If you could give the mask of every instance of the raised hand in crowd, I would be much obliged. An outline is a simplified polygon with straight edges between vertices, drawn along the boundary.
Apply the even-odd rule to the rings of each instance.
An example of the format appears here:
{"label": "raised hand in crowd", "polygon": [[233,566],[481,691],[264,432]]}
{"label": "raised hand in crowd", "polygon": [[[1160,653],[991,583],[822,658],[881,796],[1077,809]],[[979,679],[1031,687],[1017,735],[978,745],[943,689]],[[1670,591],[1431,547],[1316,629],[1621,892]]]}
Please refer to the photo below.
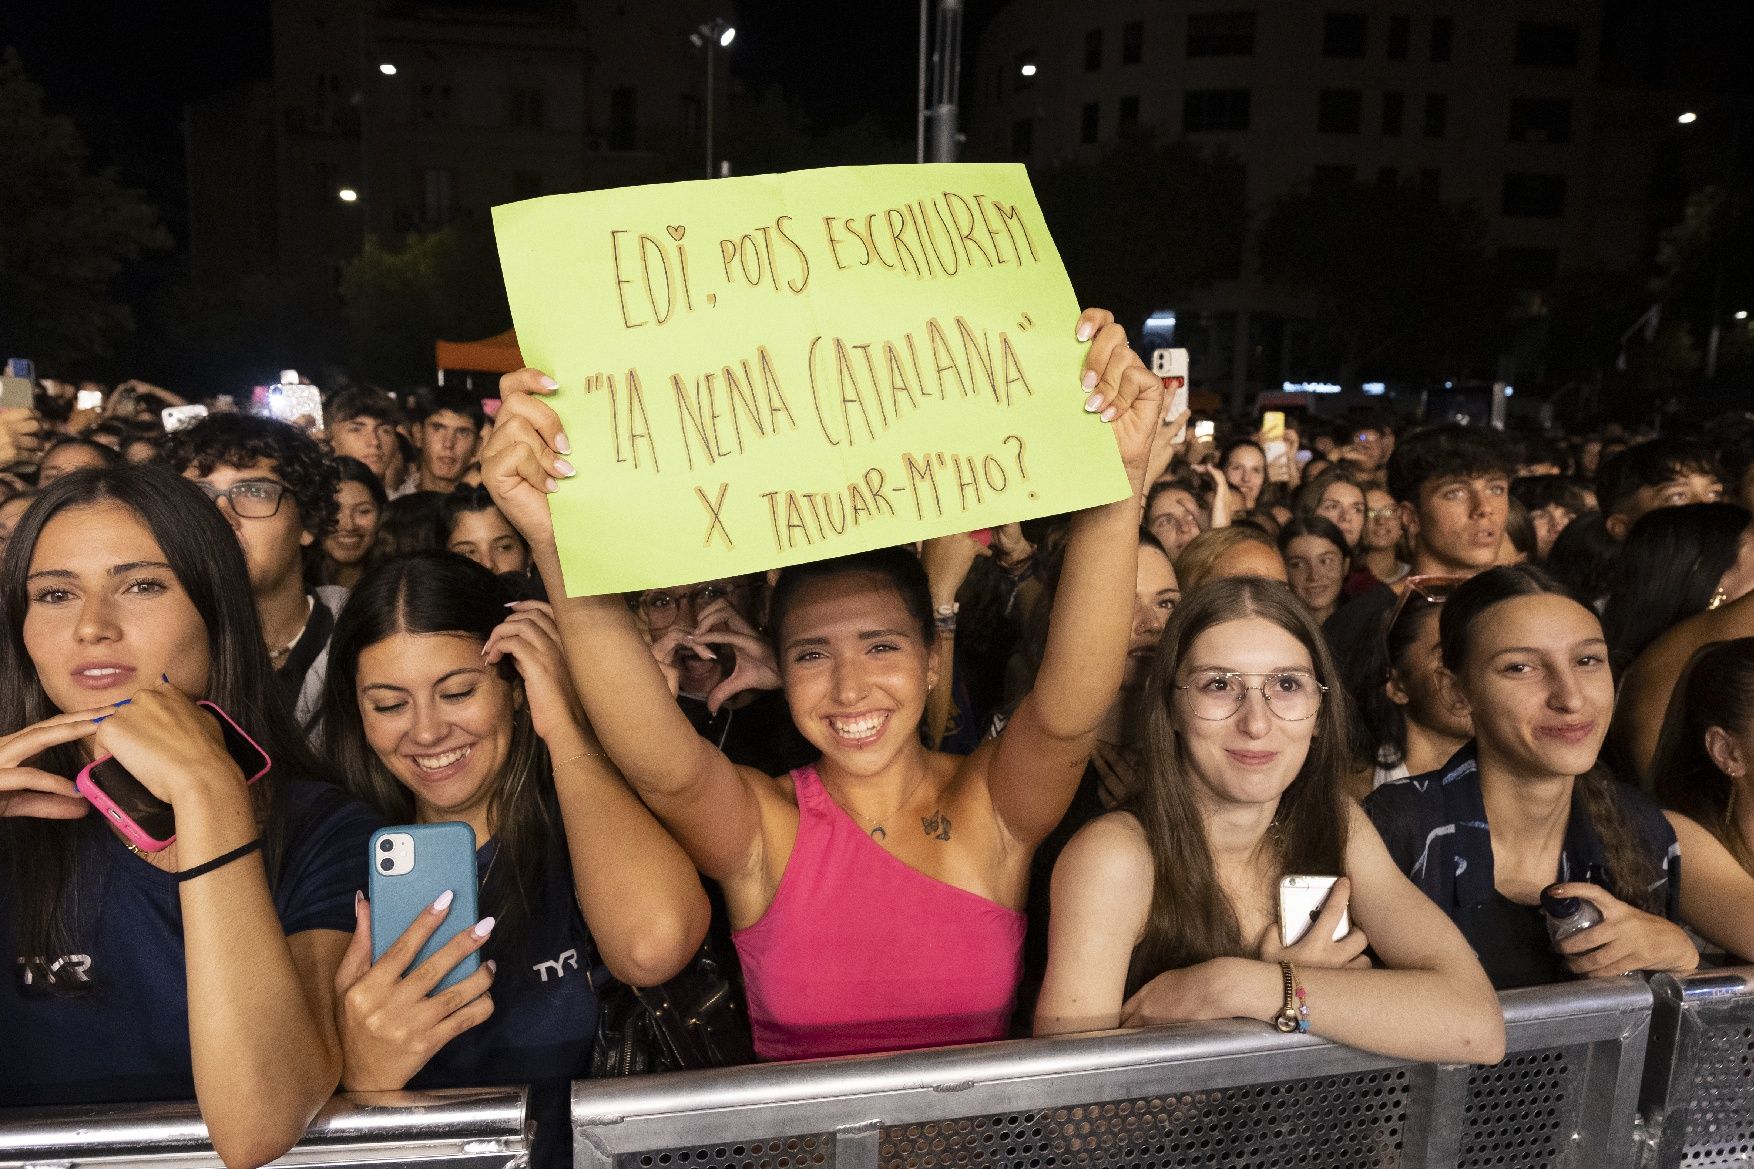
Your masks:
{"label": "raised hand in crowd", "polygon": [[38,457],[44,449],[44,428],[42,418],[36,411],[20,407],[0,409],[0,466],[19,461],[31,461]]}
{"label": "raised hand in crowd", "polygon": [[716,715],[726,703],[751,690],[774,691],[783,687],[773,644],[742,616],[727,598],[720,597],[699,610],[692,633],[684,633],[684,642],[697,651],[704,648],[715,657],[722,650],[731,650],[733,660],[732,671],[705,696],[709,712]]}

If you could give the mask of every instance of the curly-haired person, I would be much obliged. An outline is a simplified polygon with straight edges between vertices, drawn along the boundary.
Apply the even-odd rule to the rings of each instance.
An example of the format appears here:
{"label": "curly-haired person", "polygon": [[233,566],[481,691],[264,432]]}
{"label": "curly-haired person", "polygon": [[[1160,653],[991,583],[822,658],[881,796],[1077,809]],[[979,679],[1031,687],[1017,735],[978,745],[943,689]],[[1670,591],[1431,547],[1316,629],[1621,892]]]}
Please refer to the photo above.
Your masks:
{"label": "curly-haired person", "polygon": [[336,468],[316,442],[296,427],[276,420],[241,414],[214,414],[168,438],[165,455],[170,468],[201,486],[232,526],[243,549],[262,632],[278,678],[301,723],[308,721],[320,697],[330,636],[346,591],[329,587],[307,587],[305,547],[321,542],[336,524]]}

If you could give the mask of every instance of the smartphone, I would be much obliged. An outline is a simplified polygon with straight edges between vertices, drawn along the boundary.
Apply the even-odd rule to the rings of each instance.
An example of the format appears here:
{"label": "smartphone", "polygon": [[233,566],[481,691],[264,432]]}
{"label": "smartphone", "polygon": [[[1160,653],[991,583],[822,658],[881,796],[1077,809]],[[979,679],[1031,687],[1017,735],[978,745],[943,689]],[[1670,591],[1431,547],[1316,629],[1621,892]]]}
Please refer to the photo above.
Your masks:
{"label": "smartphone", "polygon": [[1285,414],[1280,411],[1268,411],[1263,414],[1263,420],[1261,430],[1261,438],[1264,445],[1283,441],[1285,426]]}
{"label": "smartphone", "polygon": [[1189,364],[1188,350],[1184,348],[1172,348],[1154,353],[1154,363],[1167,391],[1164,421],[1169,422],[1188,410],[1189,400],[1188,378]]}
{"label": "smartphone", "polygon": [[76,395],[75,408],[82,411],[96,409],[101,409],[104,403],[104,393],[99,390],[79,390]]}
{"label": "smartphone", "polygon": [[[88,764],[75,778],[75,789],[116,825],[124,837],[145,852],[161,851],[176,840],[173,808],[158,798],[112,756],[107,755]],[[243,773],[247,783],[254,783],[267,773],[272,763],[265,751],[214,703],[203,700],[196,703],[216,718],[220,726],[228,753]]]}
{"label": "smartphone", "polygon": [[483,411],[487,418],[492,419],[496,418],[498,412],[502,404],[502,399],[498,398],[487,398],[482,400],[482,405]]}
{"label": "smartphone", "polygon": [[1210,441],[1215,435],[1215,422],[1209,421],[1202,421],[1194,423],[1194,436],[1197,441]]}
{"label": "smartphone", "polygon": [[167,434],[192,426],[201,419],[207,416],[208,410],[206,406],[201,404],[166,407],[161,411],[161,420],[163,428]]}
{"label": "smartphone", "polygon": [[[1280,908],[1279,913],[1282,944],[1287,947],[1294,945],[1306,934],[1321,911],[1337,879],[1331,876],[1286,876],[1281,878],[1279,889]],[[1349,912],[1342,912],[1333,940],[1338,941],[1350,931]]]}
{"label": "smartphone", "polygon": [[984,547],[991,547],[993,537],[992,528],[983,528],[968,533],[968,536],[973,540]]}
{"label": "smartphone", "polygon": [[269,386],[265,411],[270,417],[293,424],[309,432],[323,431],[324,423],[320,391],[314,386],[291,384]]}
{"label": "smartphone", "polygon": [[[375,963],[439,896],[448,890],[455,896],[447,916],[418,953],[409,968],[416,967],[461,932],[472,927],[478,920],[476,845],[472,828],[461,822],[384,827],[373,834],[369,846],[372,955]],[[433,993],[446,989],[477,971],[480,965],[479,952],[471,952],[440,980]]]}
{"label": "smartphone", "polygon": [[7,375],[0,378],[0,408],[11,409],[31,409],[34,405],[34,386],[31,380],[17,376]]}
{"label": "smartphone", "polygon": [[22,358],[8,358],[5,364],[4,376],[11,378],[16,378],[31,382],[36,381],[36,374],[34,361]]}

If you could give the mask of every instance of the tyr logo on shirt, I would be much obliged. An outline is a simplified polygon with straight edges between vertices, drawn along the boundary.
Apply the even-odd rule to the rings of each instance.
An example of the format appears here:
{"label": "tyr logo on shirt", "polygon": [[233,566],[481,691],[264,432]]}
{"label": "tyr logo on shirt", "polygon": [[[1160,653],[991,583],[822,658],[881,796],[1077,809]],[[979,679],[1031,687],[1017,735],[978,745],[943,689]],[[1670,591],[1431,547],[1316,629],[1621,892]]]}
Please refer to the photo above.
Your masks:
{"label": "tyr logo on shirt", "polygon": [[27,992],[39,992],[90,987],[93,981],[91,974],[92,958],[86,954],[70,954],[50,960],[40,956],[26,958],[22,956],[17,959],[19,986]]}
{"label": "tyr logo on shirt", "polygon": [[545,982],[549,980],[548,972],[551,967],[554,971],[556,979],[563,978],[565,973],[565,967],[570,965],[572,969],[577,970],[579,966],[577,949],[568,949],[559,954],[556,959],[541,962],[534,965],[532,969],[541,975],[541,981]]}

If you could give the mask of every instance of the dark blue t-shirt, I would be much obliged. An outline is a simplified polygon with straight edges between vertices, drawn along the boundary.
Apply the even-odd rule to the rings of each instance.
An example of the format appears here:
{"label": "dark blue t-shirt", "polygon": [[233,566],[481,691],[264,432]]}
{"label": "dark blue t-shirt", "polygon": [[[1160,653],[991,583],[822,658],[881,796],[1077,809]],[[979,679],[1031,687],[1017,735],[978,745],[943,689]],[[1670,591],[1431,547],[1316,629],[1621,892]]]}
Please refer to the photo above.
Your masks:
{"label": "dark blue t-shirt", "polygon": [[[514,935],[490,944],[484,952],[498,963],[491,995],[495,1009],[488,1019],[445,1045],[410,1083],[411,1089],[516,1084],[531,1085],[529,1109],[537,1129],[531,1164],[542,1169],[570,1165],[569,1081],[589,1076],[599,1005],[593,985],[604,986],[609,972],[601,966],[578,905],[564,837],[549,840],[531,919]],[[481,912],[496,913],[490,890],[496,846],[492,840],[477,851],[477,863],[483,886]]]}
{"label": "dark blue t-shirt", "polygon": [[[12,1105],[194,1099],[179,888],[173,876],[136,859],[98,816],[88,816],[76,826],[74,842],[78,902],[72,927],[80,953],[45,958],[19,954],[10,892],[0,885],[0,939],[5,939],[8,971],[0,983],[0,1101]],[[330,785],[304,780],[284,780],[283,799],[289,818],[284,866],[272,898],[285,934],[324,929],[352,933],[354,894],[366,885],[368,839],[382,821],[362,804]]]}

